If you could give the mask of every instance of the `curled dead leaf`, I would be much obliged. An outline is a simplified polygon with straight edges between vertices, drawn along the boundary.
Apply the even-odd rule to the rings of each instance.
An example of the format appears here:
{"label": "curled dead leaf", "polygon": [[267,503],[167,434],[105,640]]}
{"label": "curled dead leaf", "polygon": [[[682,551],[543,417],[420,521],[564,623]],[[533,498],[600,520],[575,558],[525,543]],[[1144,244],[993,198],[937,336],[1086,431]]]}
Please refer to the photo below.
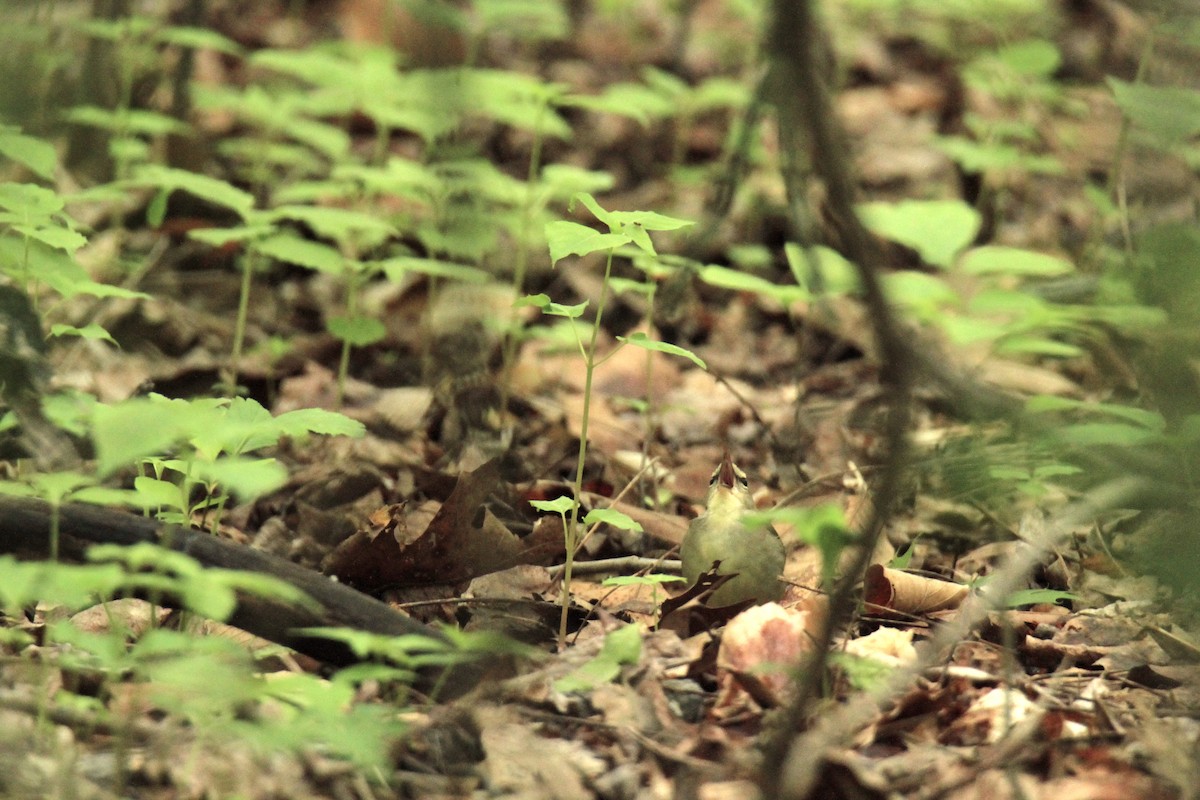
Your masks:
{"label": "curled dead leaf", "polygon": [[895,611],[911,614],[918,614],[957,608],[969,593],[967,586],[885,567],[879,564],[872,564],[867,571],[865,581],[865,601],[870,612]]}

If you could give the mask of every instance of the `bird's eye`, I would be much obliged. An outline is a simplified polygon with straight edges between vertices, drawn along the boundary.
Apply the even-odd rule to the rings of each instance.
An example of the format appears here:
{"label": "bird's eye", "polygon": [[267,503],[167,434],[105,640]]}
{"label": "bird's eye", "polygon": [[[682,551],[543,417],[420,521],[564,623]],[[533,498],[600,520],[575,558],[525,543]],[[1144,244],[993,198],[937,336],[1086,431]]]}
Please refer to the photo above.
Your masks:
{"label": "bird's eye", "polygon": [[748,478],[744,475],[742,475],[737,478],[743,487],[748,487]]}

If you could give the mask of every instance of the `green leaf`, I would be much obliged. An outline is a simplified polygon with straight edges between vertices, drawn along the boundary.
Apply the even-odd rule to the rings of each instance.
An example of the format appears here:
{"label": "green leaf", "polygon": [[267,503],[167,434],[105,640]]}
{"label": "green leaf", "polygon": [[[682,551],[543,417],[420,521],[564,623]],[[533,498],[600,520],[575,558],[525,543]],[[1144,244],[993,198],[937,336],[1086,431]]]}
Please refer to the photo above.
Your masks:
{"label": "green leaf", "polygon": [[252,247],[255,251],[281,262],[293,264],[318,271],[339,275],[343,274],[348,266],[348,260],[334,248],[326,244],[305,239],[295,233],[279,233],[254,242]]}
{"label": "green leaf", "polygon": [[996,58],[1018,74],[1035,78],[1050,78],[1058,67],[1061,61],[1058,47],[1049,41],[1041,39],[1026,39],[1003,47],[995,53]]}
{"label": "green leaf", "polygon": [[81,328],[59,323],[51,325],[50,335],[55,337],[60,336],[76,336],[88,340],[104,340],[116,345],[117,343],[108,332],[100,324],[93,323]]}
{"label": "green leaf", "polygon": [[491,275],[486,271],[473,266],[435,259],[404,256],[387,259],[378,263],[390,281],[399,282],[409,273],[415,273],[468,283],[485,283],[491,280]]}
{"label": "green leaf", "polygon": [[1200,92],[1190,88],[1151,86],[1143,83],[1131,83],[1109,76],[1106,81],[1113,92],[1117,104],[1125,115],[1136,125],[1145,130],[1167,145],[1180,144],[1200,132]]}
{"label": "green leaf", "polygon": [[575,504],[573,499],[568,496],[562,496],[550,501],[545,501],[531,500],[530,505],[536,510],[550,513],[565,514],[573,508]]}
{"label": "green leaf", "polygon": [[1110,446],[1123,447],[1131,447],[1153,444],[1161,441],[1162,435],[1139,426],[1116,423],[1081,423],[1060,428],[1056,433],[1064,441],[1078,447]]}
{"label": "green leaf", "polygon": [[58,226],[38,227],[19,225],[14,225],[13,230],[52,247],[72,254],[87,243],[87,238],[72,230]]}
{"label": "green leaf", "polygon": [[373,317],[359,316],[355,317],[338,316],[327,319],[327,328],[335,337],[346,342],[355,347],[367,346],[381,341],[386,337],[387,331],[385,325],[379,320]]}
{"label": "green leaf", "polygon": [[52,181],[57,163],[56,151],[52,145],[40,139],[22,134],[19,128],[0,126],[0,154],[24,166],[41,178]]}
{"label": "green leaf", "polygon": [[1014,335],[1002,338],[995,346],[995,352],[999,354],[1016,354],[1035,355],[1056,358],[1075,358],[1085,355],[1087,351],[1075,345],[1042,336],[1028,335]]}
{"label": "green leaf", "polygon": [[1028,413],[1042,413],[1062,411],[1077,411],[1115,417],[1138,425],[1149,431],[1162,432],[1166,430],[1166,421],[1161,413],[1131,406],[1109,403],[1096,403],[1049,395],[1036,395],[1026,401],[1025,408]]}
{"label": "green leaf", "polygon": [[572,306],[567,306],[551,301],[549,297],[543,293],[528,295],[514,302],[514,307],[534,306],[540,308],[544,314],[576,319],[582,315],[588,306],[588,301]]}
{"label": "green leaf", "polygon": [[135,171],[135,181],[168,191],[185,191],[199,198],[230,209],[238,213],[244,220],[254,208],[254,199],[252,195],[222,180],[184,170],[155,165],[143,165]]}
{"label": "green leaf", "polygon": [[676,345],[652,339],[643,332],[635,332],[629,337],[617,337],[618,341],[624,342],[634,346],[651,351],[661,352],[682,357],[691,361],[702,369],[707,369],[705,362],[689,350]]}
{"label": "green leaf", "polygon": [[128,466],[145,457],[159,454],[167,450],[184,436],[188,427],[179,414],[169,407],[145,398],[135,398],[119,404],[97,406],[93,414],[92,431],[97,453],[97,471],[102,477],[121,467]]}
{"label": "green leaf", "polygon": [[786,305],[809,298],[809,293],[802,287],[776,284],[758,276],[719,265],[706,265],[699,270],[699,276],[704,282],[717,287],[739,291],[747,291],[773,298]]}
{"label": "green leaf", "polygon": [[602,580],[602,586],[649,585],[660,585],[666,583],[687,582],[682,576],[651,573],[646,575],[624,576],[612,576]]}
{"label": "green leaf", "polygon": [[281,487],[286,483],[288,476],[286,468],[275,459],[254,459],[238,457],[221,457],[212,462],[196,462],[193,466],[193,477],[209,484],[217,484],[243,501],[253,500]]}
{"label": "green leaf", "polygon": [[134,488],[139,505],[152,509],[163,507],[179,509],[183,498],[180,487],[169,481],[143,476],[137,476],[134,481]]}
{"label": "green leaf", "polygon": [[552,263],[556,264],[561,259],[569,255],[581,256],[604,250],[610,250],[632,241],[631,237],[622,234],[602,233],[586,226],[573,222],[560,220],[547,223],[545,227],[545,233],[549,248]]}
{"label": "green leaf", "polygon": [[590,526],[597,523],[603,523],[622,530],[637,532],[642,532],[642,526],[626,514],[611,508],[597,508],[588,512],[583,519],[584,524]]}
{"label": "green leaf", "polygon": [[787,242],[784,248],[785,256],[793,276],[799,286],[809,292],[816,292],[819,286],[823,294],[835,296],[858,293],[861,289],[858,269],[839,253],[825,246],[810,247],[807,256],[797,243]]}
{"label": "green leaf", "polygon": [[884,276],[883,280],[885,291],[890,302],[909,308],[918,319],[924,322],[937,322],[945,308],[959,304],[959,294],[942,279],[934,275],[908,270],[900,270]]}
{"label": "green leaf", "polygon": [[777,522],[788,524],[800,540],[816,547],[821,556],[823,572],[826,577],[831,579],[835,573],[841,552],[852,539],[841,504],[826,503],[810,507],[785,507],[747,513],[743,518],[747,527],[761,527]]}
{"label": "green leaf", "polygon": [[28,183],[9,183],[0,183],[0,207],[20,214],[12,218],[13,222],[43,223],[52,221],[52,216],[63,209],[65,202],[59,195],[49,189]]}
{"label": "green leaf", "polygon": [[990,245],[971,249],[959,261],[958,268],[968,274],[976,275],[997,274],[1027,277],[1047,277],[1064,275],[1073,273],[1076,269],[1071,262],[1062,258],[1019,248]]}
{"label": "green leaf", "polygon": [[580,667],[554,683],[554,688],[561,692],[587,691],[599,685],[610,682],[618,676],[622,665],[627,664],[636,664],[640,658],[641,648],[641,632],[636,625],[626,625],[608,634],[601,653]]}
{"label": "green leaf", "polygon": [[340,244],[353,244],[359,248],[371,248],[398,234],[394,226],[375,215],[348,209],[297,205],[286,205],[272,210],[266,215],[270,220],[287,219],[301,222],[311,227],[318,236],[332,240]]}
{"label": "green leaf", "polygon": [[947,269],[958,253],[973,241],[979,230],[981,219],[978,211],[962,201],[949,201],[904,201],[896,204],[879,202],[861,204],[858,210],[865,225],[876,234],[908,246],[917,251],[926,263]]}
{"label": "green leaf", "polygon": [[274,422],[282,434],[295,438],[310,433],[323,435],[344,436],[359,438],[365,435],[366,429],[363,423],[336,412],[315,408],[309,408],[287,412],[275,418]]}
{"label": "green leaf", "polygon": [[232,40],[214,31],[204,28],[181,26],[172,26],[154,34],[154,38],[162,42],[192,49],[206,49],[229,55],[238,56],[243,53],[243,48]]}

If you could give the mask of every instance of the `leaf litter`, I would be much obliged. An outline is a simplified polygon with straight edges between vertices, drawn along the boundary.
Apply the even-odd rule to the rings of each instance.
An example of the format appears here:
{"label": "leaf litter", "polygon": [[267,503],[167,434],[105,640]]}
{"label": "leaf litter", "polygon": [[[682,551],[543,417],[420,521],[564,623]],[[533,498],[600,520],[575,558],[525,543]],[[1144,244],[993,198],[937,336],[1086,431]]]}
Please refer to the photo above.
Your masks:
{"label": "leaf litter", "polygon": [[[179,758],[198,746],[196,734],[138,695],[148,683],[100,692],[86,668],[54,667],[51,682],[95,701],[97,716],[55,718],[64,753],[77,760],[80,795],[106,798],[112,773],[183,796],[414,796],[613,797],[752,797],[755,740],[792,685],[789,670],[810,646],[823,598],[820,555],[791,534],[785,601],[714,615],[693,594],[668,584],[603,585],[603,573],[580,575],[572,587],[572,647],[550,654],[561,584],[562,521],[534,511],[528,501],[566,495],[582,413],[582,371],[575,353],[549,355],[550,346],[527,342],[513,368],[519,390],[502,410],[488,407],[496,399],[439,362],[463,350],[471,371],[495,379],[490,332],[471,329],[427,352],[402,308],[421,318],[435,300],[413,287],[388,299],[390,339],[357,354],[345,409],[371,429],[361,442],[282,442],[273,452],[292,469],[286,489],[231,511],[228,521],[244,539],[388,599],[421,619],[506,634],[547,651],[540,660],[515,661],[464,699],[415,705],[388,758],[394,773],[371,786],[336,758],[264,755],[208,740],[196,759]],[[1165,614],[1161,588],[1087,569],[1078,553],[1061,552],[1034,575],[1028,588],[1071,593],[991,614],[975,635],[950,650],[844,746],[829,746],[826,777],[884,798],[1195,798],[1199,749],[1196,637]],[[661,353],[625,348],[597,372],[584,508],[617,507],[642,524],[639,536],[602,526],[585,550],[588,562],[636,556],[661,565],[674,554],[722,446],[732,446],[760,492],[760,509],[806,491],[799,504],[832,499],[853,518],[857,503],[841,478],[877,461],[879,385],[856,303],[832,317],[816,303],[789,306],[745,292],[718,291],[694,284],[687,336],[710,373]],[[863,613],[836,644],[829,703],[914,660],[931,628],[948,619],[995,566],[997,521],[984,519],[970,502],[919,500],[892,521],[891,537],[917,554],[902,570],[881,555],[868,571]],[[229,308],[157,297],[176,293],[154,288],[155,299],[113,303],[106,324],[124,347],[93,373],[61,369],[63,383],[108,398],[126,398],[147,381],[181,396],[218,380]],[[933,135],[927,113],[957,101],[953,64],[913,66],[898,46],[875,63],[886,89],[843,93],[842,110],[864,148],[859,165],[866,185],[912,196],[952,184],[949,161],[926,146]],[[328,303],[321,290],[296,280],[252,318],[251,340],[284,335],[292,345],[283,359],[252,355],[242,366],[243,380],[256,395],[276,391],[272,411],[335,406],[336,341],[296,323]],[[14,796],[33,795],[52,778],[46,764],[16,756],[31,745],[34,683],[17,669],[4,677],[1,773]],[[989,356],[973,363],[985,381],[1007,391],[1084,398],[1095,378]],[[133,639],[143,634],[150,607],[120,602],[73,617],[81,633],[115,628]],[[598,163],[636,147],[647,132],[631,127],[608,133],[607,153],[592,130],[578,147]],[[593,35],[580,51],[623,63],[649,57],[633,39]],[[120,716],[142,751],[123,765],[92,723]],[[629,207],[682,192],[657,179],[630,186],[647,164],[625,165]],[[236,298],[236,275],[201,264],[196,272],[220,291],[177,288],[182,298]],[[315,667],[239,638],[267,675]],[[628,499],[613,501],[642,472],[627,455],[639,445],[664,468]],[[396,703],[399,688],[381,679],[360,684],[354,703]],[[914,435],[934,439],[951,424],[930,395]],[[766,222],[743,215],[731,239],[749,241]],[[655,402],[652,430],[626,401],[647,396]],[[574,276],[569,291],[595,301],[596,281]],[[604,332],[602,354],[633,328]],[[1010,224],[1036,229],[1035,207]],[[704,141],[705,120],[698,120],[687,147]],[[345,4],[353,20],[367,4]]]}

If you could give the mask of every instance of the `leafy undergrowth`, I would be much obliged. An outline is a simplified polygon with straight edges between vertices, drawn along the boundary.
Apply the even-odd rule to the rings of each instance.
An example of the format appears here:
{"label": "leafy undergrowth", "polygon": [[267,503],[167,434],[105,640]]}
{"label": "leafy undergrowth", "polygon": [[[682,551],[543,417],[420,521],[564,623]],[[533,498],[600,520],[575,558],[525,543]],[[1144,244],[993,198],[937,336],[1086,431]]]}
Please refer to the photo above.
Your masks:
{"label": "leafy undergrowth", "polygon": [[[5,493],[123,508],[287,559],[403,609],[429,633],[386,638],[337,625],[311,634],[345,644],[355,664],[339,668],[223,624],[246,602],[313,603],[285,582],[150,545],[91,547],[83,564],[35,560],[13,526],[0,557],[0,794],[13,797],[438,796],[595,797],[752,796],[763,738],[828,612],[826,595],[869,513],[889,401],[859,284],[816,188],[789,198],[781,171],[810,179],[803,157],[782,158],[757,85],[762,10],[745,3],[691,6],[686,27],[670,3],[515,4],[479,0],[469,7],[411,4],[380,28],[381,5],[213,2],[197,28],[149,15],[92,21],[71,3],[0,11],[21,44],[4,57],[17,80],[0,101],[0,246]],[[851,625],[837,636],[808,732],[875,691],[878,711],[823,740],[808,789],[828,797],[1196,797],[1199,755],[1193,462],[1200,437],[1193,372],[1200,244],[1192,212],[1200,95],[1173,71],[1195,36],[1179,19],[1155,27],[1163,55],[1143,48],[1150,22],[1103,4],[1065,19],[1031,2],[948,3],[829,3],[829,43],[838,56],[836,107],[852,141],[865,222],[883,245],[885,290],[921,354],[908,486],[871,560]],[[725,450],[746,470],[762,524],[774,524],[789,550],[782,601],[748,609],[709,610],[677,581],[676,551]],[[91,70],[117,87],[67,109],[47,86],[88,81]],[[82,72],[57,61],[48,43],[89,55]],[[1104,505],[1096,493],[1137,480],[1136,489]],[[45,554],[76,553],[53,526]],[[969,617],[974,624],[949,643],[937,637]]]}

